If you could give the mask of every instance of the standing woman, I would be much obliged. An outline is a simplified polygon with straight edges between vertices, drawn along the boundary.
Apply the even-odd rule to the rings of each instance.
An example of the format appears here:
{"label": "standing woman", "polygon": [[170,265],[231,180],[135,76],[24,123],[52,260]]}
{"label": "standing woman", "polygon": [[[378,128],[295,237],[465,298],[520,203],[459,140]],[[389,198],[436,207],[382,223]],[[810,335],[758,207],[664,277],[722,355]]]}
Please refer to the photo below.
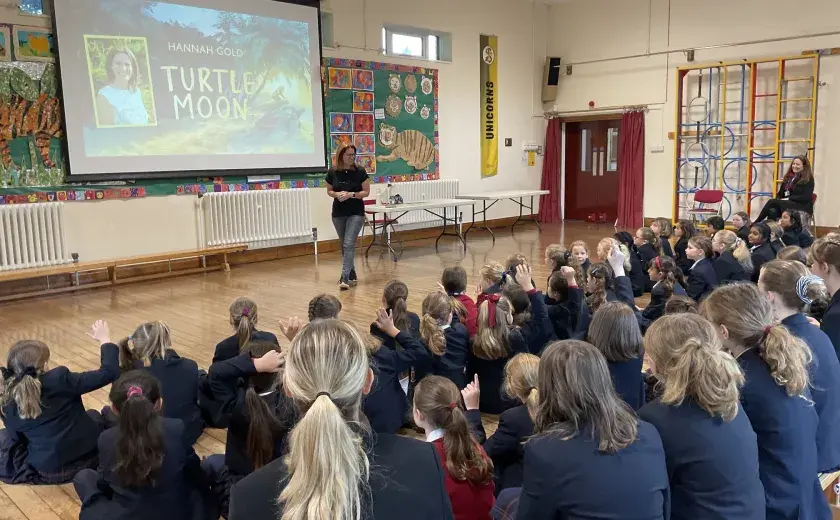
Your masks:
{"label": "standing woman", "polygon": [[789,169],[779,186],[779,190],[775,198],[768,201],[761,211],[755,222],[760,222],[767,218],[778,220],[784,210],[804,211],[810,215],[813,214],[813,202],[812,198],[815,185],[811,165],[807,156],[802,155],[794,158]]}
{"label": "standing woman", "polygon": [[364,224],[364,204],[362,200],[370,194],[370,181],[365,170],[355,163],[356,149],[354,145],[344,145],[337,151],[333,167],[327,172],[326,180],[327,193],[333,199],[332,214],[333,223],[341,243],[343,259],[341,276],[339,282],[339,289],[344,290],[357,283],[357,277],[354,265],[355,249],[358,236]]}

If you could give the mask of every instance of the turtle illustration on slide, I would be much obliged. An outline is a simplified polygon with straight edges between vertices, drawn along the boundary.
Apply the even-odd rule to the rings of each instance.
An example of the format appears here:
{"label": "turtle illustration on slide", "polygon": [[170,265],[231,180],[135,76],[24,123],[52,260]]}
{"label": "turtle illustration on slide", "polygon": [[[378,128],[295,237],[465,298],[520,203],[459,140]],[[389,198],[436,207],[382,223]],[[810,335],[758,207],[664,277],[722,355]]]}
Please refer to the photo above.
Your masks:
{"label": "turtle illustration on slide", "polygon": [[405,160],[407,164],[417,170],[424,170],[435,161],[435,145],[422,133],[416,130],[407,130],[397,133],[396,127],[380,123],[380,144],[391,149],[390,155],[377,156],[377,162],[391,162],[401,159]]}

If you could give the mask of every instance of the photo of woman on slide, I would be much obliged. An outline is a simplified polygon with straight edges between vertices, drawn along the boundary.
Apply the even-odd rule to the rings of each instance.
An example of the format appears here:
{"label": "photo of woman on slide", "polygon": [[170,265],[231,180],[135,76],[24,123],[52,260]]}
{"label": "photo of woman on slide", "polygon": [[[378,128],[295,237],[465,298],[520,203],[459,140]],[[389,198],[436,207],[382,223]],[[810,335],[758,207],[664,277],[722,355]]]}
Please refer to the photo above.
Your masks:
{"label": "photo of woman on slide", "polygon": [[106,69],[110,83],[98,91],[97,102],[98,119],[100,125],[143,125],[148,124],[148,116],[139,90],[137,86],[137,61],[130,49],[113,47],[109,53],[106,62]]}
{"label": "photo of woman on slide", "polygon": [[145,38],[137,37],[90,36],[86,35],[85,40],[97,127],[148,126],[156,124],[151,86],[149,79],[148,51]]}

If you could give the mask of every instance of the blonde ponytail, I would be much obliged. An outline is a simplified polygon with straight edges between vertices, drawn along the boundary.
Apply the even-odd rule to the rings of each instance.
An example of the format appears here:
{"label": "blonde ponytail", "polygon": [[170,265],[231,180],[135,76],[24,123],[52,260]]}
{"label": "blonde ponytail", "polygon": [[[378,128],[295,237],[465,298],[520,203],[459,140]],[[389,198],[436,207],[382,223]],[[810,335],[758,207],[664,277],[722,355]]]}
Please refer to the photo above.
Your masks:
{"label": "blonde ponytail", "polygon": [[762,357],[767,364],[777,384],[784,387],[790,396],[804,395],[809,383],[808,367],[812,360],[812,354],[806,343],[789,332],[787,328],[781,325],[773,325],[766,331],[761,349]]}
{"label": "blonde ponytail", "polygon": [[785,327],[772,322],[772,309],[768,299],[762,295],[754,284],[741,283],[722,286],[716,289],[708,296],[703,305],[703,313],[713,324],[726,326],[730,339],[745,348],[758,348],[776,383],[785,388],[789,396],[803,395],[809,383],[808,367],[812,358],[810,350],[804,342],[791,334]]}
{"label": "blonde ponytail", "polygon": [[504,367],[504,377],[502,390],[504,394],[512,398],[517,398],[525,404],[532,420],[536,417],[539,400],[538,382],[539,362],[539,357],[529,353],[520,353],[509,360]]}
{"label": "blonde ponytail", "polygon": [[426,296],[422,304],[422,317],[420,325],[420,335],[430,351],[434,354],[439,356],[444,354],[446,349],[446,339],[444,331],[441,327],[451,322],[453,311],[452,298],[445,293],[438,291]]}
{"label": "blonde ponytail", "polygon": [[370,501],[368,485],[370,466],[363,439],[363,427],[358,421],[363,388],[369,383],[369,358],[362,338],[354,326],[333,319],[316,321],[303,328],[293,341],[287,357],[283,381],[284,389],[297,403],[303,415],[289,436],[289,450],[284,459],[290,477],[277,500],[283,511],[280,520],[307,520],[311,518],[327,518],[339,520],[360,519]]}

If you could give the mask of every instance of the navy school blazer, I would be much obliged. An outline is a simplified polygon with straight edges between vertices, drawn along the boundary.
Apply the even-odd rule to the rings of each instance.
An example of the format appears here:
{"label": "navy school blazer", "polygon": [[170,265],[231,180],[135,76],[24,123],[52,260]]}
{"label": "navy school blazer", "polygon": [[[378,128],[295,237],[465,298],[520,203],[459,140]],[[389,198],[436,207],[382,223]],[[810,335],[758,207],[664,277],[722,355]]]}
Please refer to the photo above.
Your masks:
{"label": "navy school blazer", "polygon": [[759,473],[764,489],[767,520],[830,519],[831,515],[817,475],[819,467],[816,442],[818,417],[814,407],[810,401],[797,396],[789,396],[784,388],[778,385],[772,376],[769,367],[754,348],[744,352],[737,358],[747,380],[741,392],[741,403],[757,437]]}
{"label": "navy school blazer", "polygon": [[647,267],[643,265],[642,261],[639,255],[638,250],[634,247],[629,251],[630,269],[626,274],[630,280],[634,297],[638,297],[643,294],[647,283],[649,282],[649,277],[647,271]]}
{"label": "navy school blazer", "polygon": [[715,287],[717,283],[714,267],[711,260],[704,258],[697,263],[694,267],[690,269],[686,282],[687,284],[686,291],[689,296],[699,302],[705,298]]}
{"label": "navy school blazer", "polygon": [[749,281],[751,273],[747,273],[744,268],[734,256],[732,252],[727,250],[720,254],[714,261],[714,268],[717,284],[723,284],[740,281]]}
{"label": "navy school blazer", "polygon": [[524,444],[534,433],[534,424],[530,416],[526,405],[520,404],[505,411],[499,416],[497,429],[490,437],[486,436],[480,412],[470,410],[466,412],[470,425],[478,440],[482,444],[486,454],[490,457],[494,465],[494,477],[496,496],[504,489],[521,487],[522,483]]}
{"label": "navy school blazer", "polygon": [[[237,335],[233,335],[218,343],[216,346],[212,363],[215,363],[236,357],[240,355],[239,340]],[[273,333],[255,330],[251,337],[251,341],[267,341],[279,346],[278,338]]]}
{"label": "navy school blazer", "polygon": [[509,351],[507,356],[498,359],[488,360],[471,355],[467,372],[467,378],[471,381],[474,375],[478,375],[481,387],[479,408],[484,413],[499,414],[516,405],[519,402],[502,394],[502,389],[504,377],[504,365],[517,354],[529,352],[528,346],[523,338],[520,330],[514,329],[508,334]]}
{"label": "navy school blazer", "polygon": [[[247,439],[250,426],[250,419],[245,401],[247,379],[257,373],[253,360],[247,353],[225,361],[214,363],[209,369],[209,379],[213,392],[222,404],[222,409],[229,425],[226,438],[225,453],[225,464],[231,474],[243,476],[249,474],[254,470],[252,462],[247,452]],[[282,454],[288,432],[295,426],[298,417],[297,409],[292,400],[284,395],[282,387],[278,385],[271,394],[260,397],[274,413],[281,426],[274,439],[274,459]]]}
{"label": "navy school blazer", "polygon": [[645,393],[646,387],[643,369],[643,359],[640,357],[631,360],[616,362],[608,361],[608,367],[616,390],[620,397],[635,411],[642,407],[645,403]]}
{"label": "navy school blazer", "polygon": [[568,289],[568,295],[566,301],[562,302],[557,302],[546,297],[547,313],[553,327],[557,339],[562,340],[571,338],[577,327],[577,323],[580,316],[581,305],[583,298],[583,294],[580,288],[575,287]]}
{"label": "navy school blazer", "polygon": [[646,243],[638,248],[638,254],[642,265],[641,269],[644,274],[646,279],[645,284],[645,291],[649,293],[655,283],[656,282],[651,281],[647,271],[650,261],[660,255],[651,244]]}
{"label": "navy school blazer", "polygon": [[689,397],[678,406],[666,405],[657,399],[645,405],[638,413],[641,419],[654,425],[660,434],[665,453],[671,489],[671,520],[765,520],[764,490],[759,475],[758,451],[756,437],[749,420],[741,405],[733,421],[724,421],[719,416],[713,417]]}
{"label": "navy school blazer", "polygon": [[736,231],[736,235],[743,241],[747,244],[749,244],[749,240],[748,239],[749,235],[750,225],[745,225]]}
{"label": "navy school blazer", "polygon": [[680,238],[674,245],[675,260],[677,265],[681,268],[685,276],[688,276],[688,271],[694,263],[694,261],[687,258],[686,251],[688,243],[688,240],[684,238]]}
{"label": "navy school blazer", "polygon": [[98,487],[102,493],[95,494],[89,504],[83,506],[81,518],[111,519],[118,518],[184,518],[212,518],[213,514],[203,508],[201,496],[208,494],[208,485],[200,466],[200,461],[192,446],[185,441],[184,425],[180,420],[163,418],[162,423],[165,453],[162,466],[153,486],[127,487],[120,485],[118,477],[113,469],[116,465],[116,445],[120,427],[112,428],[103,432],[98,441],[100,458]]}
{"label": "navy school blazer", "polygon": [[395,433],[406,422],[409,403],[407,396],[400,383],[400,375],[415,365],[428,365],[432,355],[421,341],[408,332],[400,331],[395,339],[401,348],[392,349],[383,344],[370,358],[375,377],[373,386],[369,394],[364,397],[362,408],[369,421],[373,431],[379,433]]}
{"label": "navy school blazer", "polygon": [[588,432],[582,432],[567,441],[549,433],[533,437],[525,444],[523,482],[517,516],[517,520],[537,520],[627,518],[638,520],[665,520],[670,518],[670,495],[665,453],[659,434],[652,425],[643,421],[637,421],[638,429],[636,441],[613,455],[598,452],[598,441]]}
{"label": "navy school blazer", "polygon": [[554,326],[549,317],[547,307],[542,293],[535,289],[532,289],[527,292],[531,306],[531,319],[521,326],[520,330],[523,338],[528,346],[528,351],[533,354],[538,355],[546,344],[556,340],[557,337],[555,333]]}
{"label": "navy school blazer", "polygon": [[805,230],[795,231],[788,229],[781,238],[782,242],[787,246],[798,246],[804,249],[806,249],[812,245],[814,241],[814,237]]}
{"label": "navy school blazer", "polygon": [[204,427],[204,421],[198,404],[200,381],[200,375],[198,367],[195,361],[180,357],[174,349],[167,349],[163,359],[153,359],[148,367],[144,367],[142,361],[135,361],[133,368],[145,370],[157,378],[161,385],[161,393],[163,400],[163,408],[162,413],[163,417],[181,419],[184,423],[185,433],[190,444],[194,444],[202,434]]}
{"label": "navy school blazer", "polygon": [[441,355],[432,354],[424,362],[415,362],[415,378],[418,382],[427,375],[432,374],[444,377],[452,381],[460,390],[466,386],[466,370],[470,355],[470,345],[468,333],[465,325],[453,318],[451,325],[444,330],[446,341],[445,352]]}
{"label": "navy school blazer", "polygon": [[[651,289],[651,299],[647,307],[642,312],[643,317],[652,322],[660,317],[664,314],[664,310],[667,299],[665,296],[664,289],[660,283],[658,283]],[[675,295],[685,295],[687,294],[685,290],[679,282],[674,282],[673,293]]]}
{"label": "navy school blazer", "polygon": [[829,305],[825,313],[821,322],[821,330],[829,337],[838,356],[840,359],[840,291],[837,291],[832,297]]}
{"label": "navy school blazer", "polygon": [[817,440],[818,468],[820,472],[832,472],[840,468],[840,400],[840,364],[830,340],[827,335],[809,322],[804,314],[798,313],[784,319],[781,323],[793,334],[807,343],[813,355],[813,360],[809,368],[811,379],[811,391],[815,409],[818,415]]}
{"label": "navy school blazer", "polygon": [[[100,369],[79,373],[70,372],[66,366],[58,366],[40,375],[42,414],[36,419],[23,419],[19,417],[16,403],[12,401],[2,409],[2,418],[7,432],[28,445],[27,463],[41,473],[57,473],[79,461],[89,458],[96,453],[98,438],[101,430],[100,425],[87,415],[81,396],[110,384],[119,377],[119,349],[115,344],[110,343],[100,346]],[[4,368],[3,377],[11,377],[10,371]]]}
{"label": "navy school blazer", "polygon": [[[371,466],[369,485],[371,503],[364,499],[362,519],[370,520],[454,520],[448,493],[444,485],[444,471],[434,444],[385,433],[373,436],[364,436]],[[289,474],[282,457],[261,468],[232,487],[229,520],[276,520],[282,511],[276,500],[288,481]]]}
{"label": "navy school blazer", "polygon": [[768,241],[757,247],[751,248],[751,257],[753,265],[753,272],[750,280],[757,283],[760,275],[761,268],[763,264],[772,260],[775,259],[778,251],[774,250],[772,246]]}

